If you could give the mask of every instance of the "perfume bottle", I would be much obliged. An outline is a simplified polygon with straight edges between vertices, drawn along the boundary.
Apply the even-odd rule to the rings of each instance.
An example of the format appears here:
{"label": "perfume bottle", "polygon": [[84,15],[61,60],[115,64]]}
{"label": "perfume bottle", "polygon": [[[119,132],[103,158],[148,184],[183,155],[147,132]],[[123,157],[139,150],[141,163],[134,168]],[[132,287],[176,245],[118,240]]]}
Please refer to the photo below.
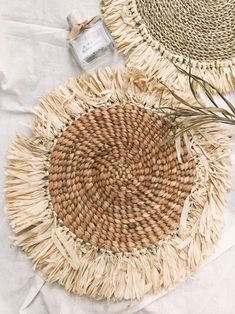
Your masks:
{"label": "perfume bottle", "polygon": [[70,29],[69,39],[69,43],[70,49],[76,61],[82,70],[86,71],[108,63],[115,51],[115,45],[114,41],[105,24],[101,16],[88,16],[86,17],[82,10],[74,10],[67,18]]}

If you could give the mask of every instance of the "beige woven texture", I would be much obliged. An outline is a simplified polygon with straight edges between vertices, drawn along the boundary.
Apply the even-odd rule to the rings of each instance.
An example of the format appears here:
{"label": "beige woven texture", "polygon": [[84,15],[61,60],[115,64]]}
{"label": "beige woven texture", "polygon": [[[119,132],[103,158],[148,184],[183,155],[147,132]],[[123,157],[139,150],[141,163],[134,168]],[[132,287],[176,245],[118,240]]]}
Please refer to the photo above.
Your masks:
{"label": "beige woven texture", "polygon": [[178,0],[170,1],[136,0],[137,8],[141,17],[153,38],[163,44],[168,50],[177,55],[184,55],[187,59],[190,55],[192,59],[200,61],[211,61],[231,59],[235,54],[235,21],[234,0],[224,1],[206,0],[186,1]]}
{"label": "beige woven texture", "polygon": [[68,127],[59,138],[52,152],[49,173],[49,188],[54,209],[63,224],[71,230],[79,238],[96,246],[115,252],[124,252],[149,247],[169,235],[178,228],[183,206],[186,198],[191,191],[194,179],[194,160],[189,155],[182,143],[183,163],[178,163],[175,146],[170,144],[161,148],[162,140],[170,130],[170,124],[165,120],[161,119],[152,111],[129,105],[110,108],[102,107],[83,116]]}
{"label": "beige woven texture", "polygon": [[[186,99],[190,95],[189,78],[179,68],[198,76],[211,84],[221,92],[229,92],[235,90],[235,0],[207,0],[176,0],[172,1],[158,0],[103,0],[102,10],[104,19],[115,40],[120,51],[128,56],[126,63],[129,68],[136,68],[144,72],[147,76],[156,78],[164,83],[169,87],[173,88]],[[200,90],[200,83],[196,87]]]}

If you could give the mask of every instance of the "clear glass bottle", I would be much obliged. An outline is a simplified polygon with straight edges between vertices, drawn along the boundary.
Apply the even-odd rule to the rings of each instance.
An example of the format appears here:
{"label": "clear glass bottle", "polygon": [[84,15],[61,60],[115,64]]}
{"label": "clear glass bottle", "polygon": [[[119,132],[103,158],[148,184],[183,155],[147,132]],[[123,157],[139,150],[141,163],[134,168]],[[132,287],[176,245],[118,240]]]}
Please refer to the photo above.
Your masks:
{"label": "clear glass bottle", "polygon": [[74,38],[69,38],[69,45],[72,53],[76,61],[81,68],[85,71],[89,70],[108,63],[110,58],[115,51],[115,45],[114,41],[105,24],[102,18],[93,16],[85,17],[82,11],[75,10],[67,18],[71,30],[78,25],[78,27],[83,26],[76,36],[76,30]]}

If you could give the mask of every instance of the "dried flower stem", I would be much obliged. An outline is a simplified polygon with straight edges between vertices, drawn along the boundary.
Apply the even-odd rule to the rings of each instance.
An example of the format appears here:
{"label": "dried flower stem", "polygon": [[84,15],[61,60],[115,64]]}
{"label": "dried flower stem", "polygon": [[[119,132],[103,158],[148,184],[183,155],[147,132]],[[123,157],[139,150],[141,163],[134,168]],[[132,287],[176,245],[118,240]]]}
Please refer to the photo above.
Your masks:
{"label": "dried flower stem", "polygon": [[[191,73],[191,68],[188,72],[181,68],[176,66],[179,71],[188,76],[190,89],[193,96],[196,101],[196,105],[192,104],[188,101],[184,99],[177,94],[171,89],[163,83],[162,84],[174,97],[179,103],[179,105],[177,108],[169,107],[165,107],[161,106],[159,110],[163,113],[171,117],[174,122],[174,130],[175,128],[174,136],[178,136],[188,131],[193,128],[196,128],[204,124],[214,123],[214,122],[227,124],[230,125],[235,125],[235,107],[224,95],[220,93],[218,89],[208,82],[197,76]],[[195,85],[199,85],[202,91],[211,103],[208,106],[202,102],[196,90]],[[219,96],[224,102],[227,108],[221,108],[218,104],[213,97],[213,94],[218,94]]]}

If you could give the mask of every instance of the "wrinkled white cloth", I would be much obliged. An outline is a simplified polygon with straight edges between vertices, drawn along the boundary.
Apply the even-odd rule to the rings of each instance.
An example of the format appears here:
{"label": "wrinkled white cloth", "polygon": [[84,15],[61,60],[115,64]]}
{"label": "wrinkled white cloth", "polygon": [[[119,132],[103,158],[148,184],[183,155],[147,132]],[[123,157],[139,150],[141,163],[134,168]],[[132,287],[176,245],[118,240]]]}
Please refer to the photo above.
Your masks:
{"label": "wrinkled white cloth", "polygon": [[[198,272],[175,289],[167,294],[148,296],[137,302],[119,302],[95,301],[88,298],[68,294],[62,288],[45,283],[39,272],[34,272],[29,259],[21,253],[19,249],[12,246],[10,239],[11,232],[4,209],[4,170],[8,149],[16,134],[30,135],[30,130],[25,127],[33,121],[33,117],[28,109],[35,106],[39,97],[54,88],[65,83],[72,76],[78,74],[78,68],[68,52],[66,41],[68,31],[66,16],[81,4],[96,15],[99,11],[99,0],[68,0],[64,1],[54,0],[47,1],[43,0],[18,0],[10,1],[0,0],[0,127],[0,259],[0,314],[84,314],[124,313],[155,314],[217,314],[234,314],[235,302],[234,296],[235,292],[235,270],[234,266],[235,258],[235,212],[234,205],[235,197],[232,191],[228,196],[228,204],[225,211],[225,226],[223,236],[214,255]],[[233,173],[235,173],[235,151],[233,151],[232,159],[233,163]],[[235,186],[235,175],[233,175],[233,186]],[[235,102],[234,94],[229,97]]]}

